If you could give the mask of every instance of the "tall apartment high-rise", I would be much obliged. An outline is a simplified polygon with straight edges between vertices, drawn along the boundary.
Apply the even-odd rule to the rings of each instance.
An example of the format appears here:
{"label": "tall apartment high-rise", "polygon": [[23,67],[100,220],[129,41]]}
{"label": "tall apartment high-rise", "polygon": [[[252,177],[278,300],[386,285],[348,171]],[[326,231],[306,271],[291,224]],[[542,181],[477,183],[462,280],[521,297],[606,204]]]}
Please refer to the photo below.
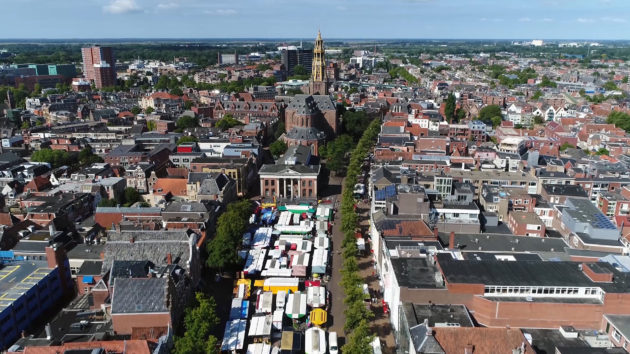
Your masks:
{"label": "tall apartment high-rise", "polygon": [[110,47],[93,46],[93,47],[82,48],[83,69],[84,77],[93,82],[97,88],[101,88],[116,85],[116,78],[115,59],[113,53],[113,49]]}
{"label": "tall apartment high-rise", "polygon": [[294,67],[297,65],[301,65],[305,68],[307,72],[310,72],[312,68],[313,53],[313,49],[307,49],[299,48],[291,46],[281,51],[281,59],[283,64],[286,71],[287,76],[291,76],[294,75]]}

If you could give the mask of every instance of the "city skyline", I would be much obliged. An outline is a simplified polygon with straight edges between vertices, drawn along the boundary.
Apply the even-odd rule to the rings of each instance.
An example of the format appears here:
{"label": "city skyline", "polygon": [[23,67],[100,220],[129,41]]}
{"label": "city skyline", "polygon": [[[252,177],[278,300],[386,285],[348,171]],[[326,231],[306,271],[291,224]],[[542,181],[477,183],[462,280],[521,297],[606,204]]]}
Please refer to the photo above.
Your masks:
{"label": "city skyline", "polygon": [[197,0],[93,0],[87,1],[69,0],[59,4],[38,3],[34,0],[24,0],[3,5],[6,11],[15,15],[6,19],[0,26],[5,38],[18,39],[160,38],[311,38],[319,27],[326,38],[407,39],[526,39],[534,38],[553,39],[623,40],[630,39],[630,31],[627,24],[630,17],[630,4],[622,0],[571,1],[565,0],[502,1],[480,0],[471,1],[455,0],[448,1],[426,0],[393,0],[386,3],[370,0],[361,2],[324,0],[319,2],[278,0],[215,2],[210,3]]}

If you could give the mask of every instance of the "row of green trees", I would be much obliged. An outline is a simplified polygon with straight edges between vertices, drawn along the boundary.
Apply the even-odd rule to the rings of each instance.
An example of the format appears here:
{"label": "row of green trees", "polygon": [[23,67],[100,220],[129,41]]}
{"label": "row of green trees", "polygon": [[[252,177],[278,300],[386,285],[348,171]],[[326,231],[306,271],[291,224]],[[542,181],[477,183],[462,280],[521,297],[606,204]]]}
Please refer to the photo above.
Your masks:
{"label": "row of green trees", "polygon": [[349,333],[342,349],[343,353],[356,354],[370,352],[373,336],[368,323],[375,315],[364,306],[364,295],[362,289],[363,280],[359,274],[359,269],[357,255],[358,251],[355,234],[359,224],[359,217],[354,208],[355,202],[352,192],[361,171],[362,164],[375,142],[379,132],[381,123],[379,119],[374,119],[367,128],[356,146],[352,151],[347,170],[347,176],[345,180],[341,203],[341,226],[344,236],[342,244],[343,264],[341,271],[342,277],[341,283],[344,289],[345,295],[344,302],[346,306],[345,312],[346,320],[344,327],[345,332]]}
{"label": "row of green trees", "polygon": [[54,168],[64,166],[76,167],[88,165],[95,163],[103,162],[103,159],[93,153],[91,147],[84,147],[79,153],[62,150],[54,150],[47,148],[35,151],[31,156],[31,161],[38,162],[45,162],[50,164]]}
{"label": "row of green trees", "polygon": [[207,266],[220,272],[235,267],[242,263],[238,253],[241,247],[243,234],[246,232],[252,210],[251,204],[249,200],[246,199],[228,204],[227,210],[218,218],[216,228],[216,235],[208,244],[207,251],[208,255]]}
{"label": "row of green trees", "polygon": [[116,207],[118,204],[124,207],[128,207],[138,202],[141,202],[143,207],[149,207],[149,204],[144,201],[138,190],[132,187],[128,187],[124,189],[124,193],[116,198],[112,199],[102,199],[97,206],[102,207]]}
{"label": "row of green trees", "polygon": [[418,79],[414,76],[409,73],[404,67],[399,67],[392,68],[389,72],[389,73],[392,78],[396,78],[398,77],[402,78],[407,81],[408,84],[416,84],[418,83]]}

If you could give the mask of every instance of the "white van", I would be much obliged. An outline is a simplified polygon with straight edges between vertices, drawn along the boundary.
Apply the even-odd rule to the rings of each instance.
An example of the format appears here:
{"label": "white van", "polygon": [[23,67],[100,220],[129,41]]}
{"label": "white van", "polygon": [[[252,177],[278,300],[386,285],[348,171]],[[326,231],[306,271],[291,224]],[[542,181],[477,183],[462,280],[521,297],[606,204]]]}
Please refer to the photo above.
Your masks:
{"label": "white van", "polygon": [[332,354],[336,354],[338,353],[337,334],[336,332],[330,332],[328,341],[329,343],[329,353]]}

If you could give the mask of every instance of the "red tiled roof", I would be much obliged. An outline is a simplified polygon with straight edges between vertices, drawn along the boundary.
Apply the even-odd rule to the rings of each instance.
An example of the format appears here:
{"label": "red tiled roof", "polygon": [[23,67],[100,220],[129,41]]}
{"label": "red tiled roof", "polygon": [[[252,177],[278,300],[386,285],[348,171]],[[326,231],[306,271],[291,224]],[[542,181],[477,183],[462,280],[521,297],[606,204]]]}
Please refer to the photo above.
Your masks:
{"label": "red tiled roof", "polygon": [[501,328],[467,327],[437,327],[433,329],[435,338],[446,353],[464,353],[466,348],[471,348],[471,353],[478,354],[512,353],[512,350],[523,346],[524,350],[523,354],[533,354],[535,352],[519,329]]}
{"label": "red tiled roof", "polygon": [[153,192],[164,195],[170,193],[174,196],[187,196],[187,179],[181,178],[158,178],[156,182],[153,187]]}
{"label": "red tiled roof", "polygon": [[24,349],[23,354],[52,354],[63,353],[70,350],[88,349],[94,349],[103,348],[108,353],[113,352],[122,353],[124,352],[138,354],[151,354],[147,340],[126,340],[124,341],[105,341],[83,342],[74,343],[70,342],[60,346],[49,346],[45,347],[41,346],[29,346]]}
{"label": "red tiled roof", "polygon": [[420,220],[414,220],[412,221],[402,221],[396,225],[396,227],[392,229],[387,229],[383,230],[383,237],[403,236],[419,237],[430,236],[434,235],[424,221]]}
{"label": "red tiled roof", "polygon": [[36,176],[38,177],[33,178],[33,180],[26,184],[25,188],[24,189],[28,191],[29,190],[39,192],[48,188],[51,186],[49,179],[45,177],[41,176]]}
{"label": "red tiled roof", "polygon": [[150,98],[155,99],[157,98],[162,99],[168,99],[175,100],[180,99],[180,97],[175,95],[171,95],[170,93],[166,92],[154,92],[150,97]]}

